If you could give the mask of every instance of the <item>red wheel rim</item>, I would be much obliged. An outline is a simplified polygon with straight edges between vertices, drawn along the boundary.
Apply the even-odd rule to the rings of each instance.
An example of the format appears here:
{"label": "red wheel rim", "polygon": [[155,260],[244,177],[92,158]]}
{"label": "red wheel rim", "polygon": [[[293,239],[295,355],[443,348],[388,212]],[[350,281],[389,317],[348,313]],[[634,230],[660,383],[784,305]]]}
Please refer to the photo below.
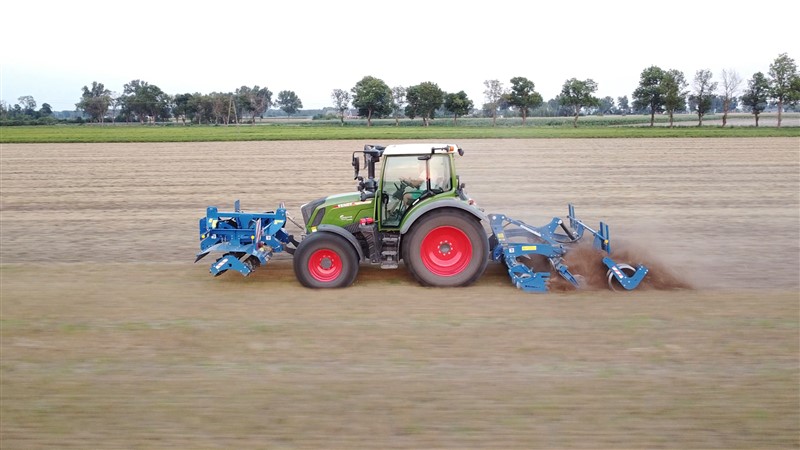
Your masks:
{"label": "red wheel rim", "polygon": [[308,270],[311,276],[316,280],[322,282],[329,282],[335,280],[343,271],[341,259],[337,253],[329,249],[320,249],[311,254],[308,263]]}
{"label": "red wheel rim", "polygon": [[430,231],[422,241],[420,251],[423,264],[431,273],[440,276],[453,276],[459,274],[470,264],[472,257],[472,245],[467,235],[460,229],[450,226],[441,226]]}

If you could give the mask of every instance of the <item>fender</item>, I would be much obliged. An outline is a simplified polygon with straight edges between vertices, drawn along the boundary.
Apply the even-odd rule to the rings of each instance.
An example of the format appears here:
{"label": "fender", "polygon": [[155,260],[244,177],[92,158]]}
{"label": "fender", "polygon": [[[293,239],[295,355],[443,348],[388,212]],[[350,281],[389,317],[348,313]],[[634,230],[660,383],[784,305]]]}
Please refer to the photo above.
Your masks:
{"label": "fender", "polygon": [[448,198],[429,203],[413,211],[409,217],[405,221],[401,229],[401,234],[405,234],[411,227],[416,220],[426,213],[439,208],[454,208],[463,210],[469,212],[480,221],[487,219],[487,216],[480,210],[476,207],[454,198]]}
{"label": "fender", "polygon": [[322,224],[317,227],[317,232],[328,232],[344,237],[351,245],[357,253],[359,261],[364,260],[363,252],[360,245],[354,236],[344,228],[335,225],[327,224]]}

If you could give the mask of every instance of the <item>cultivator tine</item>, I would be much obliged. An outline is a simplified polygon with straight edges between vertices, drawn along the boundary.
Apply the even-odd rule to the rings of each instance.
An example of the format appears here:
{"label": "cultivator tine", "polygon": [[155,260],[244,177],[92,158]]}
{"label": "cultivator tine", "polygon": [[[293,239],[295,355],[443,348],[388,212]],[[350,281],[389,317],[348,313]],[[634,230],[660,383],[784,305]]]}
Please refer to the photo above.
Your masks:
{"label": "cultivator tine", "polygon": [[534,272],[525,266],[520,264],[517,264],[509,267],[508,271],[514,285],[519,289],[525,292],[546,292],[550,276],[550,272]]}
{"label": "cultivator tine", "polygon": [[569,271],[567,266],[559,261],[557,265],[555,266],[556,270],[560,276],[568,281],[575,287],[579,289],[583,287],[581,282],[578,277],[575,276]]}

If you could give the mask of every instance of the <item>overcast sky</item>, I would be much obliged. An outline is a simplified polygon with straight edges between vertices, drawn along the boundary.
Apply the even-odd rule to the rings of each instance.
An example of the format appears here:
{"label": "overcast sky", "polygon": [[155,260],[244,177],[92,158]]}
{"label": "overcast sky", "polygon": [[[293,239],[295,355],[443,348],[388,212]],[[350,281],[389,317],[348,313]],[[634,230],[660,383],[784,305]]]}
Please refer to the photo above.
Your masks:
{"label": "overcast sky", "polygon": [[800,62],[800,41],[797,30],[799,0],[749,1],[664,0],[660,1],[441,1],[437,0],[251,1],[116,1],[111,0],[11,1],[0,4],[3,38],[0,48],[0,99],[13,106],[20,96],[33,95],[38,107],[48,102],[54,110],[74,110],[83,89],[95,80],[119,95],[127,82],[138,79],[159,87],[168,94],[232,92],[242,85],[268,87],[276,95],[281,90],[295,91],[306,109],[332,106],[332,89],[350,90],[362,77],[370,75],[384,80],[390,86],[412,86],[430,80],[447,92],[465,91],[477,108],[485,102],[483,81],[497,78],[508,88],[511,77],[522,76],[531,80],[546,101],[556,96],[567,78],[592,79],[599,85],[595,96],[630,97],[643,69],[651,65],[683,71],[689,83],[698,69],[710,69],[718,81],[723,68],[736,70],[745,81],[758,71],[767,73],[770,64],[781,52]]}

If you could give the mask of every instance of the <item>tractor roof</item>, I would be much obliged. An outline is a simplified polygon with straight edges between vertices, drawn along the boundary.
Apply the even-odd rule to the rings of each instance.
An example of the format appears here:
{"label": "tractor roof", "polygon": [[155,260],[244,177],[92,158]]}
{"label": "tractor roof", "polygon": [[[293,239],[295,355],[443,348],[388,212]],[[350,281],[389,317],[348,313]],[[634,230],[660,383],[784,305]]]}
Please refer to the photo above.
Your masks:
{"label": "tractor roof", "polygon": [[400,155],[418,155],[435,153],[450,153],[455,152],[460,148],[454,144],[422,143],[412,143],[410,144],[396,144],[386,146],[383,152],[383,156]]}

